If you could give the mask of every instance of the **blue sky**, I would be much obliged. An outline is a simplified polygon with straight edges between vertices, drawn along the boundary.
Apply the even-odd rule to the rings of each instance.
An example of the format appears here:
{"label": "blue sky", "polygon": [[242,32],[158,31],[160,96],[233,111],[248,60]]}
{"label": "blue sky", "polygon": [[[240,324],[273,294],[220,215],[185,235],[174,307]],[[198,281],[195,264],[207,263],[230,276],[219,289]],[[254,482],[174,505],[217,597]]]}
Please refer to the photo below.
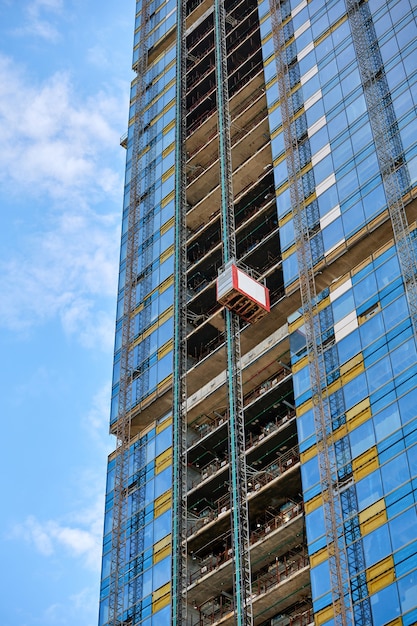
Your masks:
{"label": "blue sky", "polygon": [[0,314],[2,451],[0,455],[1,506],[0,537],[0,626],[97,626],[98,598],[106,458],[113,444],[107,434],[124,157],[118,138],[126,131],[135,0],[0,0]]}

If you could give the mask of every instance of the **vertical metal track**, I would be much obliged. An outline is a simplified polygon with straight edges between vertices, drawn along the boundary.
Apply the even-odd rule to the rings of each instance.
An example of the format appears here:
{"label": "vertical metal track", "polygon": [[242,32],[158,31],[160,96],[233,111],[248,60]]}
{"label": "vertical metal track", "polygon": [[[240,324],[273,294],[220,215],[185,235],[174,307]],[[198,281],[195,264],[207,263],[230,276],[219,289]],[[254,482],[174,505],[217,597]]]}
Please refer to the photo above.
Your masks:
{"label": "vertical metal track", "polygon": [[322,493],[334,615],[334,623],[338,626],[347,626],[352,623],[350,585],[339,489],[336,458],[334,445],[331,413],[327,394],[326,375],[320,325],[317,307],[317,297],[311,250],[310,236],[301,177],[297,134],[293,125],[294,117],[289,80],[289,70],[287,60],[280,8],[274,0],[269,0],[270,9],[283,128],[296,243],[300,290],[305,326],[305,332],[311,385],[319,467]]}
{"label": "vertical metal track", "polygon": [[142,137],[142,111],[145,91],[146,55],[146,31],[148,3],[142,5],[141,16],[141,43],[138,59],[136,85],[135,118],[133,140],[127,237],[126,246],[126,275],[124,289],[124,298],[122,328],[122,342],[118,416],[115,431],[116,438],[115,477],[110,571],[109,610],[108,622],[112,626],[119,626],[123,624],[125,607],[125,596],[127,548],[129,453],[132,394],[133,351],[129,349],[134,335],[134,318],[133,313],[136,303],[136,287],[138,248],[139,202],[138,157],[141,151]]}
{"label": "vertical metal track", "polygon": [[176,77],[176,121],[175,152],[175,250],[174,273],[174,338],[173,361],[173,459],[172,534],[172,626],[185,626],[187,617],[187,464],[186,458],[187,454],[187,392],[186,385],[187,363],[186,337],[187,333],[187,275],[186,246],[187,242],[186,229],[186,45],[186,0],[179,0],[177,4]]}
{"label": "vertical metal track", "polygon": [[409,175],[403,159],[403,150],[380,51],[368,3],[361,0],[346,0],[346,7],[351,27],[352,36],[360,73],[379,165],[396,245],[410,311],[415,338],[417,334],[417,262],[415,250],[411,238],[405,209],[402,197],[409,184]]}
{"label": "vertical metal track", "polygon": [[[233,573],[235,606],[235,626],[252,626],[253,620],[251,595],[251,572],[249,552],[249,520],[247,500],[247,489],[243,400],[242,384],[240,364],[240,335],[239,316],[225,308],[225,321],[228,383],[230,483],[231,525],[234,569]],[[224,264],[236,258],[236,251],[233,194],[231,144],[227,62],[225,14],[224,0],[214,0],[214,13],[216,74],[220,172],[221,202],[221,221]]]}

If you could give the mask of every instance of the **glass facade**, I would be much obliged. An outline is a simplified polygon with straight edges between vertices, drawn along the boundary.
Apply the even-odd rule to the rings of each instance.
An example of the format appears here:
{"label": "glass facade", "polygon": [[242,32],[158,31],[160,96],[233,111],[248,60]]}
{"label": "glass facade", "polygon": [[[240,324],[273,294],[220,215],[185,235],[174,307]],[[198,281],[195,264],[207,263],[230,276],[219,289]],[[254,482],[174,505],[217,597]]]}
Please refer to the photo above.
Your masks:
{"label": "glass facade", "polygon": [[[351,626],[411,626],[417,622],[417,282],[415,274],[417,250],[417,40],[416,7],[412,0],[309,0],[228,0],[225,4],[225,41],[216,49],[215,11],[219,0],[188,0],[186,7],[185,64],[178,59],[179,5],[175,0],[137,0],[132,64],[137,76],[132,83],[126,149],[126,161],[110,426],[118,445],[108,461],[99,626],[172,626],[173,568],[172,532],[176,515],[173,503],[179,479],[172,448],[176,429],[187,429],[187,493],[183,493],[187,574],[181,592],[189,605],[184,626],[237,623],[238,603],[233,590],[234,554],[230,495],[231,469],[224,312],[216,297],[216,275],[222,267],[222,239],[219,143],[223,123],[218,114],[215,77],[223,61],[227,70],[229,103],[236,261],[257,274],[270,291],[271,313],[255,324],[240,323],[242,398],[246,439],[240,452],[245,458],[252,616],[244,626]],[[176,218],[180,166],[186,170],[186,312],[187,407],[183,425],[176,422],[171,390],[178,374],[173,366],[175,288],[174,257],[180,246]],[[185,103],[179,101],[178,74],[185,66]],[[185,142],[178,150],[175,133],[184,114]],[[335,590],[335,555],[343,571]]]}

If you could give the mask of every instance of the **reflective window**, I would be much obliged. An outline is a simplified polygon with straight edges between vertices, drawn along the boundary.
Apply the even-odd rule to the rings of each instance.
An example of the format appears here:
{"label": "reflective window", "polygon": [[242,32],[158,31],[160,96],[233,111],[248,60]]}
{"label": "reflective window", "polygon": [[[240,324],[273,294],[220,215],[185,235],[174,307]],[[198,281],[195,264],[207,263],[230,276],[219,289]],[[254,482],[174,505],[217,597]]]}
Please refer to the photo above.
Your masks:
{"label": "reflective window", "polygon": [[375,415],[373,419],[376,436],[378,442],[383,440],[397,430],[401,425],[397,403],[392,404]]}
{"label": "reflective window", "polygon": [[155,476],[155,498],[158,497],[172,486],[172,467],[170,466],[164,470],[160,473]]}
{"label": "reflective window", "polygon": [[164,559],[160,561],[153,566],[153,591],[164,585],[170,580],[171,576],[171,557],[169,556]]}
{"label": "reflective window", "polygon": [[323,507],[319,507],[307,515],[306,516],[306,522],[308,541],[310,543],[314,542],[318,538],[322,536],[325,532],[325,523],[324,516]]}
{"label": "reflective window", "polygon": [[171,609],[170,605],[168,605],[153,615],[152,616],[152,626],[170,626],[171,622]]}
{"label": "reflective window", "polygon": [[329,563],[327,560],[315,567],[311,568],[310,572],[312,591],[313,600],[318,598],[323,595],[329,592],[331,588],[330,579]]}
{"label": "reflective window", "polygon": [[156,446],[155,455],[157,456],[160,454],[172,445],[172,426],[169,426],[164,429],[157,435],[155,440]]}
{"label": "reflective window", "polygon": [[392,552],[391,548],[390,535],[388,525],[386,524],[378,528],[364,537],[363,540],[363,544],[366,566],[370,567],[387,556]]}
{"label": "reflective window", "polygon": [[312,409],[311,409],[305,413],[297,419],[297,424],[299,436],[300,441],[304,441],[306,439],[315,434],[314,414]]}
{"label": "reflective window", "polygon": [[381,467],[381,474],[385,493],[389,493],[397,488],[402,484],[410,479],[410,473],[409,471],[407,455],[403,452]]}
{"label": "reflective window", "polygon": [[373,620],[373,626],[383,626],[400,615],[400,611],[399,600],[397,588],[397,584],[393,583],[370,597]]}
{"label": "reflective window", "polygon": [[346,410],[352,407],[359,402],[368,395],[367,389],[366,378],[366,374],[362,373],[356,377],[351,381],[344,385],[343,391],[345,402]]}
{"label": "reflective window", "polygon": [[349,290],[332,302],[332,307],[334,319],[334,322],[337,322],[344,318],[349,313],[355,309],[355,305],[352,291]]}
{"label": "reflective window", "polygon": [[409,611],[417,606],[417,572],[415,571],[405,576],[398,581],[398,587],[400,596],[401,608],[404,613]]}
{"label": "reflective window", "polygon": [[302,483],[305,491],[319,482],[320,478],[319,470],[318,457],[316,456],[301,465]]}
{"label": "reflective window", "polygon": [[294,388],[294,392],[297,398],[301,396],[310,388],[310,381],[309,368],[310,367],[306,366],[298,372],[293,375]]}
{"label": "reflective window", "polygon": [[342,364],[346,362],[351,358],[360,352],[361,348],[360,336],[359,329],[356,329],[344,338],[337,343],[337,347],[339,356],[339,363]]}
{"label": "reflective window", "polygon": [[372,420],[368,420],[368,421],[352,431],[349,435],[349,439],[350,441],[352,458],[355,458],[370,448],[375,444],[375,437],[373,425]]}
{"label": "reflective window", "polygon": [[398,550],[408,543],[414,541],[417,536],[417,514],[414,506],[391,520],[389,524],[391,535],[392,546],[394,551]]}
{"label": "reflective window", "polygon": [[367,377],[368,381],[369,393],[372,393],[387,382],[392,379],[393,376],[391,366],[391,360],[388,354],[387,356],[381,359],[367,369]]}
{"label": "reflective window", "polygon": [[155,543],[167,535],[171,532],[171,528],[172,514],[170,509],[165,512],[156,518],[155,517],[154,532],[154,541]]}
{"label": "reflective window", "polygon": [[383,494],[382,482],[379,469],[360,480],[356,485],[359,510],[363,510],[378,500],[382,498]]}

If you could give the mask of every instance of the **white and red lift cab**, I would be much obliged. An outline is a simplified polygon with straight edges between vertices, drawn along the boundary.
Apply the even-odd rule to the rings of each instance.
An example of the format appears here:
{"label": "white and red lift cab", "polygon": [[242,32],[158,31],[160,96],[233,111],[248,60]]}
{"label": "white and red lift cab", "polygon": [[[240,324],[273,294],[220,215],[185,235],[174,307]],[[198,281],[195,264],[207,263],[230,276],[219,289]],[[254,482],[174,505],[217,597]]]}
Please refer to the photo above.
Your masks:
{"label": "white and red lift cab", "polygon": [[252,323],[256,322],[270,312],[269,289],[260,281],[258,276],[254,277],[255,273],[252,269],[244,266],[244,269],[233,260],[230,260],[219,273],[216,284],[217,290],[217,301],[230,310],[238,314],[241,318],[247,322]]}

